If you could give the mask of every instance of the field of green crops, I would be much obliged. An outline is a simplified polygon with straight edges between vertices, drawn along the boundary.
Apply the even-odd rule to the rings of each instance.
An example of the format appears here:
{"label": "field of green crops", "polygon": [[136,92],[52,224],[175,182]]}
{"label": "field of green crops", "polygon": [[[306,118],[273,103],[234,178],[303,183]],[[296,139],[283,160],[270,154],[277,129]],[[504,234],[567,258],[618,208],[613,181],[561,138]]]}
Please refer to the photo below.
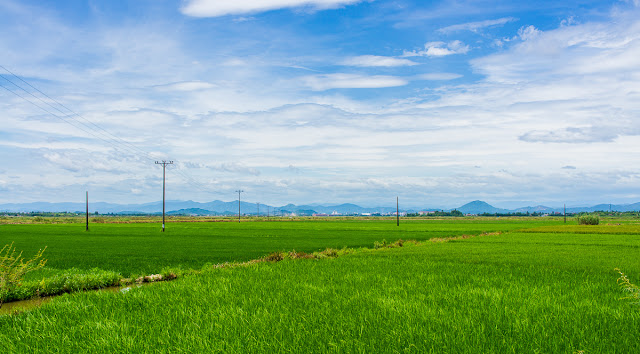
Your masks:
{"label": "field of green crops", "polygon": [[[538,219],[456,219],[408,222],[399,227],[382,221],[321,221],[315,222],[175,224],[164,234],[157,233],[157,225],[101,225],[87,235],[65,225],[0,225],[0,243],[14,241],[19,248],[35,247],[36,240],[48,240],[47,256],[57,267],[100,268],[124,273],[152,271],[167,264],[197,267],[222,260],[247,260],[279,250],[317,250],[329,247],[354,247],[337,257],[318,259],[289,259],[231,267],[204,267],[202,272],[174,280],[112,292],[83,292],[57,297],[41,307],[13,315],[0,316],[0,352],[147,352],[444,352],[467,353],[513,352],[564,353],[640,353],[640,306],[622,298],[626,295],[617,283],[619,267],[636,284],[640,283],[640,225],[635,222],[611,220],[597,226],[563,225],[560,220]],[[404,239],[426,240],[459,235],[475,235],[497,231],[502,233],[437,242],[405,243],[403,247],[372,249],[374,241]],[[132,255],[143,253],[122,265],[109,259],[115,254]],[[150,268],[145,268],[144,253],[150,254]],[[67,250],[49,252],[53,245]]]}
{"label": "field of green crops", "polygon": [[213,264],[231,261],[244,261],[261,257],[275,251],[297,251],[310,252],[327,248],[360,247],[372,247],[375,242],[385,239],[391,242],[399,239],[412,240],[423,240],[435,237],[510,230],[548,224],[559,224],[560,220],[540,220],[520,219],[505,222],[495,219],[463,220],[405,220],[398,228],[394,219],[365,221],[357,220],[286,221],[252,222],[181,222],[168,224],[166,232],[162,233],[159,223],[107,224],[92,224],[88,233],[83,224],[52,224],[0,225],[0,245],[13,242],[17,249],[24,250],[25,255],[34,254],[38,249],[46,247],[47,266],[56,269],[78,268],[83,269],[99,268],[105,270],[120,272],[124,276],[156,273],[165,267],[199,268],[208,262]]}

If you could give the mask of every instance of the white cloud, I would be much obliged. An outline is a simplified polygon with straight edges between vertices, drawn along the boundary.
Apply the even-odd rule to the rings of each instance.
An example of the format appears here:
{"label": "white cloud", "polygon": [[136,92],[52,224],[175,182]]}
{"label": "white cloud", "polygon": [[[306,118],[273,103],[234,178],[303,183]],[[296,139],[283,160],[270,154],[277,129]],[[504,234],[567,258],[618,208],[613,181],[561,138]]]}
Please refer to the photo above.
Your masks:
{"label": "white cloud", "polygon": [[185,5],[181,8],[181,12],[186,15],[196,17],[215,17],[227,15],[232,15],[254,13],[286,8],[307,7],[320,10],[325,9],[337,8],[345,5],[349,5],[357,3],[363,0],[258,0],[260,1],[250,0],[220,1],[221,0],[188,0]]}
{"label": "white cloud", "polygon": [[530,26],[522,27],[518,30],[518,37],[522,40],[524,41],[533,39],[537,37],[540,33],[540,31],[533,26],[531,24]]}
{"label": "white cloud", "polygon": [[348,58],[342,61],[341,64],[347,66],[372,67],[388,67],[405,66],[409,66],[418,65],[418,63],[405,59],[391,57],[370,55],[364,55]]}
{"label": "white cloud", "polygon": [[460,24],[448,26],[440,29],[437,31],[444,33],[456,32],[457,31],[466,30],[474,32],[477,32],[481,29],[489,27],[501,26],[507,23],[516,21],[519,19],[512,17],[499,18],[499,19],[479,21],[475,22],[471,22]]}
{"label": "white cloud", "polygon": [[195,81],[187,81],[185,82],[181,82],[173,83],[162,85],[156,85],[155,88],[160,90],[167,91],[192,91],[208,89],[216,86],[207,82]]}
{"label": "white cloud", "polygon": [[[515,44],[507,51],[472,60],[470,65],[479,73],[486,75],[488,80],[496,82],[526,82],[548,80],[554,80],[554,86],[559,88],[562,78],[569,78],[573,81],[580,80],[596,82],[592,80],[583,80],[589,75],[594,75],[606,82],[620,82],[614,75],[622,75],[629,78],[640,72],[637,61],[640,56],[640,21],[624,17],[614,19],[611,24],[593,23],[561,27],[557,29],[543,32],[531,26],[521,28],[517,35],[523,40]],[[603,87],[602,83],[597,85],[581,83],[576,92],[582,92],[586,89],[597,89]],[[571,90],[564,89],[563,96],[571,95]]]}
{"label": "white cloud", "polygon": [[456,54],[466,54],[470,50],[469,46],[458,40],[454,40],[447,43],[440,41],[431,42],[427,42],[424,46],[424,50],[415,51],[404,51],[403,56],[406,57],[424,56],[433,57],[439,57],[451,55]]}
{"label": "white cloud", "polygon": [[177,163],[178,167],[181,169],[199,169],[204,168],[216,171],[240,174],[245,174],[257,176],[260,175],[260,171],[255,168],[249,167],[241,163],[233,162],[227,162],[216,165],[209,165],[202,163],[195,163],[187,161],[182,161]]}
{"label": "white cloud", "polygon": [[[195,53],[185,34],[158,26],[80,31],[62,26],[64,31],[38,30],[33,42],[28,41],[37,22],[23,35],[9,28],[0,45],[23,74],[52,79],[36,81],[36,85],[125,141],[177,163],[167,170],[170,199],[236,199],[235,188],[246,189],[248,199],[268,203],[349,201],[365,204],[385,204],[397,194],[418,205],[458,205],[473,199],[517,198],[550,200],[602,196],[634,201],[640,178],[637,162],[640,102],[640,68],[640,17],[628,15],[596,23],[563,23],[557,30],[543,31],[527,25],[504,42],[499,52],[470,61],[474,71],[485,78],[475,82],[470,74],[460,81],[415,83],[405,89],[364,91],[330,90],[334,88],[375,88],[401,86],[417,80],[454,80],[462,76],[444,59],[432,67],[400,67],[405,76],[369,75],[359,72],[303,76],[291,66],[326,70],[326,47],[269,33],[256,39],[256,31],[247,31],[251,38],[240,36],[238,47],[224,47],[234,39]],[[137,155],[135,150],[116,151],[111,145],[72,128],[0,89],[0,106],[3,112],[0,156],[7,172],[0,172],[0,186],[12,186],[2,200],[73,200],[89,183],[94,197],[110,201],[159,200],[162,183],[162,169]],[[467,53],[470,47],[459,41],[430,43],[410,54],[433,57]],[[407,58],[363,56],[351,58],[353,65],[398,64]],[[37,50],[11,50],[17,42],[46,43]],[[72,63],[77,55],[83,66],[59,70],[61,61]],[[295,44],[295,50],[280,51],[276,40]],[[257,26],[258,20],[240,24],[223,21],[225,25],[243,27]],[[64,53],[62,43],[79,43]],[[205,192],[193,185],[193,181],[210,188]]]}
{"label": "white cloud", "polygon": [[462,75],[454,73],[425,73],[427,74],[422,74],[417,76],[417,79],[424,80],[437,81],[441,81],[452,80],[463,77],[462,76]]}
{"label": "white cloud", "polygon": [[409,83],[407,80],[399,77],[380,75],[367,76],[355,74],[336,73],[334,74],[314,75],[301,77],[300,80],[302,81],[303,85],[315,91],[321,91],[339,88],[378,88],[404,86]]}
{"label": "white cloud", "polygon": [[544,131],[536,130],[528,132],[521,136],[520,139],[524,141],[531,142],[560,143],[580,143],[603,142],[610,142],[618,137],[618,132],[612,129],[608,129],[604,127],[572,127],[554,131]]}

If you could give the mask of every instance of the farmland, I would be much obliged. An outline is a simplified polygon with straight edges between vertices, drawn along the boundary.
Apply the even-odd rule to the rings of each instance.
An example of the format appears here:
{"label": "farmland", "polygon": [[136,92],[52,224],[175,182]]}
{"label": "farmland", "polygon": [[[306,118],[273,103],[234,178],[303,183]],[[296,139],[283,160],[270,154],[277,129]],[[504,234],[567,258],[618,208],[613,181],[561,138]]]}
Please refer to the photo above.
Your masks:
{"label": "farmland", "polygon": [[14,243],[17,249],[24,250],[25,254],[31,254],[46,246],[47,267],[58,269],[74,268],[85,269],[97,268],[119,272],[126,276],[158,272],[164,267],[199,268],[206,263],[219,263],[231,261],[244,261],[260,257],[272,252],[293,250],[307,252],[328,248],[359,247],[372,247],[374,242],[385,240],[392,242],[399,239],[412,240],[424,240],[428,238],[509,230],[553,223],[553,221],[533,221],[525,219],[502,222],[496,219],[462,220],[404,221],[398,228],[393,220],[329,220],[316,221],[214,222],[179,222],[169,224],[165,233],[160,232],[160,224],[153,223],[92,224],[89,232],[85,232],[83,224],[60,224],[0,225],[0,244]]}
{"label": "farmland", "polygon": [[[160,267],[177,265],[202,269],[200,273],[139,288],[134,286],[117,292],[85,292],[60,296],[39,308],[0,318],[0,348],[1,352],[66,351],[144,351],[191,352],[214,351],[245,352],[303,351],[314,352],[586,352],[640,352],[640,306],[622,298],[626,295],[616,282],[620,275],[613,268],[620,268],[636,283],[640,283],[640,227],[635,220],[607,220],[600,226],[565,225],[554,219],[464,219],[404,222],[399,228],[388,221],[311,221],[173,224],[161,235],[156,224],[96,225],[88,234],[78,231],[79,225],[2,225],[1,242],[14,241],[17,247],[33,252],[44,239],[47,246],[48,267],[53,269],[98,267],[125,275],[156,271]],[[291,259],[220,268],[203,264],[253,259],[280,250],[310,251],[348,246],[339,256],[320,259]],[[392,248],[371,246],[384,239],[426,240]],[[121,263],[110,259],[116,255],[132,259]],[[476,237],[454,237],[461,235],[480,235]]]}

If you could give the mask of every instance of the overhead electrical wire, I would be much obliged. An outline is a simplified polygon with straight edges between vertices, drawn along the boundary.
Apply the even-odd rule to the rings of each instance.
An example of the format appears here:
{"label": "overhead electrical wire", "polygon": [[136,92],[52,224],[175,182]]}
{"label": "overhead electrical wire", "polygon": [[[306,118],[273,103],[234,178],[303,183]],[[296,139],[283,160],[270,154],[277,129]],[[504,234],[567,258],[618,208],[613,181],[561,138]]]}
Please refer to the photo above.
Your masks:
{"label": "overhead electrical wire", "polygon": [[[2,84],[0,80],[0,86],[20,98],[45,112],[50,115],[57,118],[70,125],[108,144],[117,151],[126,156],[133,150],[138,154],[151,161],[157,161],[150,153],[139,147],[127,141],[120,138],[74,111],[65,105],[56,100],[12,72],[0,64],[0,67],[12,76],[27,85],[40,94],[66,110],[66,112],[30,92],[4,75],[0,75],[0,77],[11,84],[62,115],[56,114],[46,108]],[[217,193],[204,184],[198,181],[181,168],[182,164],[174,171],[183,178],[185,182],[203,191],[210,193]],[[81,118],[81,121],[75,117]]]}
{"label": "overhead electrical wire", "polygon": [[[14,77],[21,81],[42,95],[68,111],[69,113],[64,112],[57,107],[37,96],[3,76],[1,77],[4,79],[36,99],[52,108],[65,116],[65,118],[68,118],[87,128],[96,131],[92,126],[101,131],[99,134],[104,136],[109,139],[125,145],[133,149],[142,154],[147,158],[151,160],[154,160],[149,153],[130,143],[116,136],[72,110],[66,106],[43,92],[1,65],[0,67],[9,73]],[[73,117],[75,116],[83,120],[88,123],[84,123]],[[93,137],[97,135],[92,133]],[[86,132],[83,128],[82,130]]]}

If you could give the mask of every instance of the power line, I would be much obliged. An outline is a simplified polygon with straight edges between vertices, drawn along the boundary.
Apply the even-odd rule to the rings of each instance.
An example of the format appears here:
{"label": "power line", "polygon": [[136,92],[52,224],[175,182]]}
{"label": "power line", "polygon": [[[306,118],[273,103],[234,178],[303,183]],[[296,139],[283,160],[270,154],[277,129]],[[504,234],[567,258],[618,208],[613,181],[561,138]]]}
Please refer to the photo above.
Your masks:
{"label": "power line", "polygon": [[[60,116],[22,95],[0,83],[3,88],[47,113],[108,144],[121,153],[126,154],[130,152],[125,150],[134,150],[148,160],[155,161],[155,159],[150,153],[127,141],[116,136],[105,129],[85,118],[68,107],[45,93],[36,87],[12,72],[0,64],[0,67],[11,75],[48,99],[56,103],[70,113],[64,112],[59,108],[52,104],[35,95],[6,77],[4,75],[0,75],[3,79],[47,106],[63,115],[64,116]],[[189,173],[179,168],[176,171],[183,179],[188,184],[196,188],[209,193],[216,193],[206,185],[197,181]],[[74,116],[78,117],[87,123],[77,120]]]}
{"label": "power line", "polygon": [[[63,104],[47,95],[7,69],[4,66],[0,65],[1,68],[8,72],[14,77],[23,82],[50,100],[56,103],[60,106],[66,109],[70,113],[64,112],[57,107],[30,92],[4,76],[2,78],[21,90],[43,103],[62,114],[67,118],[95,132],[96,129],[92,128],[91,125],[102,132],[97,132],[109,139],[127,146],[136,150],[150,160],[155,160],[149,153],[130,143],[112,134],[106,130],[75,112]],[[90,133],[94,136],[108,143],[108,141],[101,137],[99,137],[94,133]],[[77,116],[89,124],[84,123],[73,117]],[[59,117],[51,112],[47,111],[49,113]],[[62,119],[68,123],[69,121]],[[83,128],[82,130],[86,132]]]}
{"label": "power line", "polygon": [[[118,146],[114,144],[114,143],[104,139],[90,131],[85,129],[84,128],[64,119],[64,117],[61,117],[55,114],[43,107],[25,97],[1,84],[0,85],[8,91],[20,98],[39,108],[45,112],[55,117],[60,119],[65,122],[84,132],[113,146],[114,148],[119,150]],[[5,80],[7,79],[3,77]]]}

